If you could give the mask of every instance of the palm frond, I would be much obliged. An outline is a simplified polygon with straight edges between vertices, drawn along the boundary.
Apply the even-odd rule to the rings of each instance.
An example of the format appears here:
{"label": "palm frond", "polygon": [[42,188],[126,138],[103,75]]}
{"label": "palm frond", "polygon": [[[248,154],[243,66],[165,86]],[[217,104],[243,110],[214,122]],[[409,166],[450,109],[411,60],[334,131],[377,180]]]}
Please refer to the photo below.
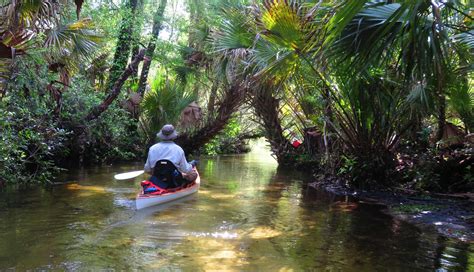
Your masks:
{"label": "palm frond", "polygon": [[214,33],[214,46],[217,51],[230,51],[235,49],[250,48],[253,43],[254,35],[252,32],[252,26],[248,18],[239,10],[235,8],[229,8],[224,11],[225,18],[220,24],[218,28],[219,30]]}
{"label": "palm frond", "polygon": [[145,128],[144,131],[148,134],[147,136],[150,141],[154,141],[154,134],[166,123],[176,124],[179,118],[181,113],[191,102],[196,100],[195,95],[185,90],[183,85],[168,81],[165,77],[159,75],[152,82],[151,90],[145,94],[140,106],[142,112],[141,121]]}
{"label": "palm frond", "polygon": [[471,50],[474,50],[474,30],[471,30],[457,34],[452,37],[453,41],[453,42],[466,46]]}
{"label": "palm frond", "polygon": [[93,55],[91,54],[97,47],[102,38],[94,29],[92,20],[89,18],[85,18],[74,22],[56,27],[47,31],[46,32],[45,46],[60,49],[59,52],[64,49],[71,54],[75,55],[75,57],[80,57],[84,59],[90,59]]}

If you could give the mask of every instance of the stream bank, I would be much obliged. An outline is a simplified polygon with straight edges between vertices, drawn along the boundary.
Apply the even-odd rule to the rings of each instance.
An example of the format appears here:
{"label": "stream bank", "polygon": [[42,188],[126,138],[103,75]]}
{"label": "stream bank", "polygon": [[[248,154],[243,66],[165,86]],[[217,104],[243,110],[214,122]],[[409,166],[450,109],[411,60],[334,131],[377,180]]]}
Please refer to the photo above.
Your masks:
{"label": "stream bank", "polygon": [[317,189],[321,189],[332,193],[336,195],[346,196],[350,196],[351,201],[384,206],[383,212],[400,220],[408,222],[417,226],[423,229],[433,229],[442,235],[451,238],[459,239],[464,242],[470,243],[474,242],[474,193],[456,194],[431,194],[394,189],[382,191],[357,190],[347,186],[341,181],[334,179],[326,179],[308,183],[308,186]]}

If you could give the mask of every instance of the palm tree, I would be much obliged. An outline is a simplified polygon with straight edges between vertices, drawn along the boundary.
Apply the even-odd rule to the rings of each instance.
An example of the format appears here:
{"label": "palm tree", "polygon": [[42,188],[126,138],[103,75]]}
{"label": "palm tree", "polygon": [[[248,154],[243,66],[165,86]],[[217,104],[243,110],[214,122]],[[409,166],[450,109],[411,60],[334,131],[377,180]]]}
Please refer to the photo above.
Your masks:
{"label": "palm tree", "polygon": [[[404,101],[405,95],[389,80],[375,80],[374,75],[369,73],[354,79],[347,73],[339,73],[326,56],[327,46],[333,44],[324,23],[334,19],[328,9],[327,3],[307,4],[294,1],[266,1],[260,6],[256,5],[242,12],[235,10],[227,10],[226,17],[215,40],[217,49],[225,53],[224,63],[233,65],[231,71],[248,79],[252,87],[253,101],[257,115],[260,116],[273,150],[277,151],[280,164],[284,161],[285,154],[291,154],[293,150],[286,148],[288,143],[283,134],[284,129],[281,124],[282,116],[280,111],[282,104],[276,98],[280,98],[296,112],[302,110],[302,115],[296,114],[294,122],[305,128],[309,120],[313,126],[319,123],[307,119],[310,115],[319,114],[322,118],[322,130],[328,127],[345,142],[344,151],[357,156],[362,161],[368,161],[372,155],[380,165],[374,177],[383,178],[379,173],[393,164],[393,156],[390,152],[399,138],[399,132],[405,129],[403,118],[396,119],[406,108]],[[306,96],[311,96],[320,101],[308,105]],[[325,134],[326,154],[328,149],[328,138]]]}
{"label": "palm tree", "polygon": [[[344,148],[362,162],[377,161],[376,168],[365,167],[369,172],[382,173],[393,166],[393,150],[401,137],[411,126],[410,118],[417,114],[418,109],[411,107],[408,102],[413,102],[414,92],[425,94],[430,90],[437,101],[439,126],[441,133],[445,118],[445,100],[450,71],[460,71],[455,68],[467,63],[466,54],[453,44],[452,36],[466,33],[469,29],[464,20],[470,16],[462,11],[464,7],[458,3],[437,4],[432,1],[375,1],[349,1],[329,11],[318,4],[307,5],[294,1],[276,1],[264,1],[263,7],[255,7],[257,35],[252,47],[250,62],[255,76],[294,86],[299,79],[318,91],[330,105],[334,120],[326,111],[321,113],[332,129],[344,142]],[[374,179],[383,179],[387,175],[375,174]],[[465,40],[463,45],[470,45]],[[406,92],[411,87],[412,93]]]}
{"label": "palm tree", "polygon": [[[68,1],[36,0],[38,1],[13,1],[4,6],[0,7],[0,61],[3,69],[0,69],[0,79],[9,78],[10,69],[12,62],[16,56],[27,53],[29,50],[41,47],[49,49],[44,55],[52,71],[60,74],[60,82],[63,88],[69,84],[70,74],[78,68],[78,65],[86,60],[91,60],[101,38],[95,31],[91,20],[87,18],[79,19],[79,13],[82,5],[82,1],[76,1],[78,20],[73,22],[65,22],[61,16],[61,10],[65,8]],[[34,41],[40,34],[44,34],[44,39],[38,43]],[[51,85],[47,88],[54,89],[58,89]]]}
{"label": "palm tree", "polygon": [[[423,0],[389,1],[367,1],[355,0],[338,10],[327,28],[333,43],[333,54],[339,61],[349,61],[353,71],[365,71],[376,67],[393,66],[404,79],[406,86],[417,86],[413,91],[419,91],[420,84],[412,84],[418,82],[423,82],[422,87],[427,91],[421,92],[433,96],[437,102],[438,133],[437,140],[441,139],[446,118],[446,90],[453,71],[459,71],[459,67],[468,62],[469,57],[472,61],[472,54],[466,54],[466,49],[461,49],[461,43],[468,44],[472,48],[472,18],[468,13],[467,6],[463,5],[461,1],[451,1],[447,2]],[[455,36],[466,38],[456,40]]]}
{"label": "palm tree", "polygon": [[142,115],[140,118],[140,127],[147,139],[147,143],[150,144],[154,143],[155,139],[155,134],[160,130],[162,126],[169,123],[174,124],[178,122],[181,113],[191,102],[196,100],[196,97],[190,92],[186,90],[184,85],[176,81],[173,81],[159,74],[158,74],[153,81],[151,86],[151,90],[146,93],[141,104],[141,109]]}
{"label": "palm tree", "polygon": [[266,1],[263,6],[251,6],[244,9],[237,7],[228,7],[224,12],[225,20],[223,20],[213,38],[217,51],[221,53],[221,64],[228,78],[243,80],[248,86],[250,97],[249,101],[258,117],[275,156],[280,163],[285,164],[289,158],[295,158],[290,155],[294,150],[290,147],[289,142],[284,135],[286,128],[282,126],[282,110],[283,104],[278,97],[285,97],[283,84],[289,80],[303,61],[301,57],[306,49],[304,43],[304,32],[310,32],[309,25],[304,23],[304,18],[297,11],[300,6],[282,1]]}

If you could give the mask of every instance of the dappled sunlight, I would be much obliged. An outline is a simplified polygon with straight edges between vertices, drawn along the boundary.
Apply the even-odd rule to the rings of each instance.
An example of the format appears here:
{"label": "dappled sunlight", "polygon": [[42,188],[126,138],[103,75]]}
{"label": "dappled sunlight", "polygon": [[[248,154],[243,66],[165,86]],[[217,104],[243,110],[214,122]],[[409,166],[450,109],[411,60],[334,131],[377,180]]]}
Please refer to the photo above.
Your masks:
{"label": "dappled sunlight", "polygon": [[79,196],[84,196],[82,197],[89,196],[96,194],[105,194],[106,192],[106,188],[101,186],[82,185],[75,183],[71,183],[73,184],[67,184],[66,186],[67,190],[76,191],[80,191],[79,194]]}
{"label": "dappled sunlight", "polygon": [[249,237],[253,239],[266,239],[276,237],[282,235],[282,232],[279,231],[274,229],[267,226],[257,226],[259,227],[252,228],[248,234]]}
{"label": "dappled sunlight", "polygon": [[351,212],[358,208],[358,203],[356,202],[354,202],[338,201],[333,203],[332,203],[330,207],[330,211]]}
{"label": "dappled sunlight", "polygon": [[240,249],[238,241],[227,240],[223,239],[215,239],[208,237],[188,237],[184,243],[185,245],[195,249],[203,249],[201,250],[195,250],[192,255],[190,262],[193,263],[195,268],[200,267],[198,268],[207,271],[235,271],[243,265],[248,264],[246,253]]}
{"label": "dappled sunlight", "polygon": [[213,238],[230,239],[235,239],[239,237],[239,235],[238,234],[234,232],[229,232],[225,231],[223,232],[211,232],[213,233],[207,232],[203,232],[199,233],[195,232],[191,233],[190,236],[195,237],[209,237]]}
{"label": "dappled sunlight", "polygon": [[473,159],[474,141],[473,0],[373,0],[369,1],[277,0],[250,1],[246,0],[154,0],[0,0],[0,185],[0,272],[7,271],[329,271],[474,271]]}
{"label": "dappled sunlight", "polygon": [[227,193],[229,194],[221,193],[211,193],[213,194],[209,194],[209,198],[210,197],[214,199],[219,199],[224,200],[229,199],[233,199],[239,196],[238,195],[234,194]]}
{"label": "dappled sunlight", "polygon": [[[25,267],[41,267],[46,260],[55,259],[51,262],[78,262],[77,270],[86,270],[92,266],[94,271],[109,268],[112,262],[114,269],[128,271],[314,271],[336,270],[351,271],[377,271],[386,267],[405,268],[400,260],[425,261],[425,246],[431,250],[437,247],[428,237],[419,238],[419,233],[403,224],[396,225],[391,218],[381,216],[374,212],[362,212],[358,204],[346,199],[305,189],[302,182],[295,172],[277,171],[271,167],[262,169],[256,165],[248,165],[243,155],[213,161],[213,173],[203,173],[202,186],[197,194],[183,199],[137,211],[132,200],[139,188],[136,183],[120,183],[87,177],[74,183],[59,187],[53,201],[46,198],[40,204],[40,216],[36,217],[32,214],[22,214],[31,219],[26,221],[12,213],[9,217],[16,218],[0,235],[9,244],[28,243],[34,236],[35,245],[28,248],[42,253],[31,255],[22,255],[21,260],[26,260],[32,265]],[[34,199],[24,205],[23,213],[38,210],[37,195],[32,195]],[[449,251],[449,261],[454,264],[459,261],[458,252]],[[0,244],[0,252],[10,258],[20,258],[18,254],[11,254]],[[397,255],[392,255],[394,246],[407,251]],[[44,227],[45,217],[57,223]],[[62,209],[56,210],[51,205],[61,205]],[[375,232],[373,225],[383,226]],[[58,257],[49,258],[53,254]]]}

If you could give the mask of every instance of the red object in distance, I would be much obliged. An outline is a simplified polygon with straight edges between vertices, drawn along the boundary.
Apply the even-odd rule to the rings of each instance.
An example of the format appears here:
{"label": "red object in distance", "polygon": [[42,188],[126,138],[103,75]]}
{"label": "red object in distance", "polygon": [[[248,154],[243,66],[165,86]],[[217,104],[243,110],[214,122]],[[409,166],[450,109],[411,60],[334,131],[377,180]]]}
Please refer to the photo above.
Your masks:
{"label": "red object in distance", "polygon": [[302,143],[298,140],[296,140],[292,142],[292,146],[295,148],[299,147],[301,144]]}

